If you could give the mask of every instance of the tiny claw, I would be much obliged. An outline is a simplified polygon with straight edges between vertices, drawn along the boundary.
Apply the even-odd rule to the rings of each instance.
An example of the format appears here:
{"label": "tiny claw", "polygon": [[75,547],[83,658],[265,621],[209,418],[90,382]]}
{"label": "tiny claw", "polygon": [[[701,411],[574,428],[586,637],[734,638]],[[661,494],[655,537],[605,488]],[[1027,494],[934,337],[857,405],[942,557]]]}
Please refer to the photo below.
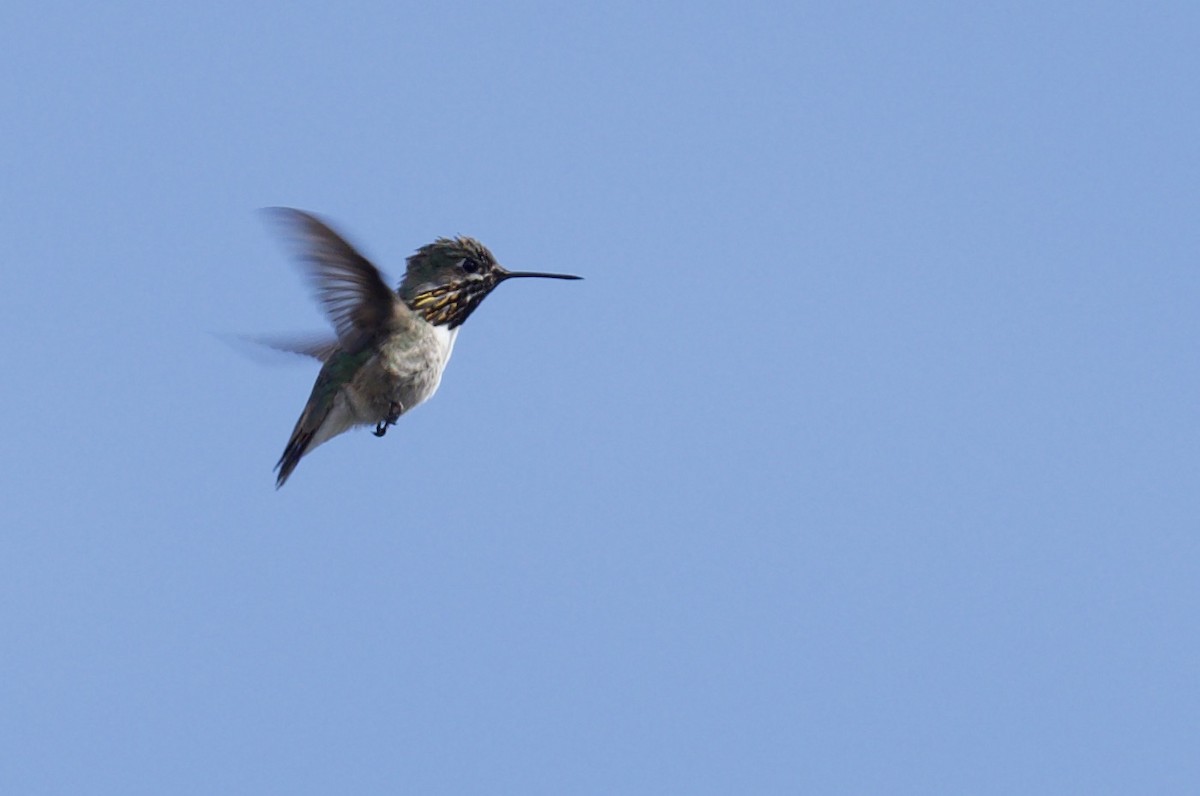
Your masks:
{"label": "tiny claw", "polygon": [[387,417],[376,425],[373,434],[378,437],[383,437],[386,433],[389,426],[395,425],[403,411],[403,406],[400,402],[392,401],[389,406],[389,413]]}

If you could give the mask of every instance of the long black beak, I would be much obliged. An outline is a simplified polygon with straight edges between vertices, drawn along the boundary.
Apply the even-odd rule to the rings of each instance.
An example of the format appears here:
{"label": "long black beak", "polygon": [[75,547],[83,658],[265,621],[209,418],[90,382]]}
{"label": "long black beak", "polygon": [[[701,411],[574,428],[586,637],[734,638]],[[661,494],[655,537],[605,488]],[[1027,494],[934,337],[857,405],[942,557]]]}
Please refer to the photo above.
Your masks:
{"label": "long black beak", "polygon": [[512,278],[548,278],[570,280],[581,280],[582,277],[574,275],[539,272],[513,271],[502,270],[500,273],[500,281]]}

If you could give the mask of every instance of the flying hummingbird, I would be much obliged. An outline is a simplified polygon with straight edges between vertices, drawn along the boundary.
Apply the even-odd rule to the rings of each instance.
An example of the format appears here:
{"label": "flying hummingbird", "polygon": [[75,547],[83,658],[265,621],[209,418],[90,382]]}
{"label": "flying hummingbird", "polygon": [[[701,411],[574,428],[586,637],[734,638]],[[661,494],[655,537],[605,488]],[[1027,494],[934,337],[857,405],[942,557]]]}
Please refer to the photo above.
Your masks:
{"label": "flying hummingbird", "polygon": [[439,238],[408,257],[405,277],[394,292],[376,267],[318,217],[296,209],[274,208],[267,210],[289,231],[294,247],[318,298],[336,331],[336,339],[312,343],[270,343],[276,347],[314,357],[324,363],[278,464],[277,489],[285,483],[303,456],[321,444],[356,426],[374,426],[374,435],[382,437],[401,415],[430,398],[437,389],[461,325],[501,281],[514,278],[582,279],[573,275],[505,270],[483,244],[470,237]]}

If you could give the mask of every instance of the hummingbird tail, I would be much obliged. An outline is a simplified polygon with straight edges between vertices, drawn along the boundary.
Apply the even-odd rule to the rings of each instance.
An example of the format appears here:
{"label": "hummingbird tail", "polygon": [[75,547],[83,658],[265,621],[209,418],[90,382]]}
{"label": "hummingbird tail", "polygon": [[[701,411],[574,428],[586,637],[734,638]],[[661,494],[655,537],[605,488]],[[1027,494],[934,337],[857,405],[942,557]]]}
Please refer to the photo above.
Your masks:
{"label": "hummingbird tail", "polygon": [[314,435],[314,429],[305,429],[301,423],[293,433],[282,455],[275,468],[278,472],[276,486],[277,490],[284,484],[310,446]]}

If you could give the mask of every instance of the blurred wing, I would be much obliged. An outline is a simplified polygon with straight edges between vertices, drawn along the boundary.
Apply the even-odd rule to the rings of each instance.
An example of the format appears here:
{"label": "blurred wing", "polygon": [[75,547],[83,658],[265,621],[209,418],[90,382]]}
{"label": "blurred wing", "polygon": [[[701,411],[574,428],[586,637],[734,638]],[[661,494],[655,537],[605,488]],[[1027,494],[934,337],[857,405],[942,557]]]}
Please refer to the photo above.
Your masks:
{"label": "blurred wing", "polygon": [[341,348],[338,339],[331,340],[327,336],[297,337],[290,338],[257,336],[243,338],[249,341],[282,352],[304,355],[325,362],[336,352]]}
{"label": "blurred wing", "polygon": [[297,257],[305,267],[318,299],[336,330],[339,341],[347,351],[354,351],[367,343],[391,315],[396,298],[385,283],[378,269],[321,220],[305,212],[288,208],[272,208],[267,211],[287,230]]}

